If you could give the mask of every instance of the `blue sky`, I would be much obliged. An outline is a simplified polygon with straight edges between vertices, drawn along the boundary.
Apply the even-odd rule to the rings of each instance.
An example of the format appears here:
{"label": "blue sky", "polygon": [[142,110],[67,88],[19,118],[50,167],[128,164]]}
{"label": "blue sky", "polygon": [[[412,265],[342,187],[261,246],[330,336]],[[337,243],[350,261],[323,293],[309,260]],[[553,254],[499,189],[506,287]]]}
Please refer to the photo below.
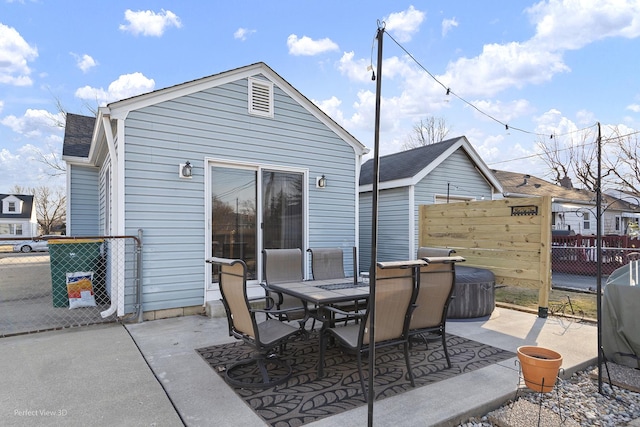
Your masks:
{"label": "blue sky", "polygon": [[[580,139],[576,130],[588,128],[594,140],[594,124],[601,121],[605,134],[613,127],[626,134],[640,130],[640,0],[464,1],[278,1],[95,1],[0,0],[0,192],[8,192],[12,186],[64,185],[65,177],[48,177],[37,153],[61,155],[63,132],[58,104],[66,111],[90,116],[100,105],[257,62],[263,61],[371,149],[374,142],[375,86],[368,67],[377,67],[377,47],[374,42],[378,21],[385,21],[386,33],[383,43],[381,155],[399,151],[417,121],[428,116],[442,117],[451,129],[449,136],[465,135],[489,167],[549,177],[535,144],[551,135],[568,135],[559,141],[567,145]],[[447,87],[457,96],[445,96]]]}

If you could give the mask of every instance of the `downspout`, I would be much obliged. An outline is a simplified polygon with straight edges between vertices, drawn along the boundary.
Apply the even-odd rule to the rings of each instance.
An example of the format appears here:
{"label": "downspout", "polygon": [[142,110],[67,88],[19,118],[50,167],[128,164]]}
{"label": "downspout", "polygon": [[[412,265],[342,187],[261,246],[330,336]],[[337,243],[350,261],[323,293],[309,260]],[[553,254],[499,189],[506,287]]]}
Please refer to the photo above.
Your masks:
{"label": "downspout", "polygon": [[143,272],[142,263],[142,245],[143,230],[139,228],[138,233],[138,237],[139,241],[136,249],[137,267],[136,287],[137,293],[137,303],[136,308],[137,322],[142,324],[143,320],[143,310],[142,299],[143,295],[142,288],[142,270]]}
{"label": "downspout", "polygon": [[[117,192],[119,179],[117,171],[117,167],[118,161],[116,152],[114,139],[111,126],[110,117],[108,113],[102,113],[102,119],[111,165],[111,171],[110,176],[112,180],[112,185],[110,186],[112,193]],[[117,286],[111,296],[111,306],[106,310],[101,312],[102,318],[107,318],[117,311],[118,303],[119,291]],[[111,198],[112,212],[118,212],[118,197],[111,197],[111,195],[106,195]],[[105,221],[110,220],[110,218],[105,218]]]}

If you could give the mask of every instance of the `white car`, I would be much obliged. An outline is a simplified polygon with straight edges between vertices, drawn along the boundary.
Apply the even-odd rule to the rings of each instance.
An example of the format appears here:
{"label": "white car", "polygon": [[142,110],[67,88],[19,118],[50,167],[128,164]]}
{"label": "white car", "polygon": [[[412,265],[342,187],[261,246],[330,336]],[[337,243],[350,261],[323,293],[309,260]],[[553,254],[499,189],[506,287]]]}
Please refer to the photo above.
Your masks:
{"label": "white car", "polygon": [[48,240],[50,239],[59,238],[62,236],[50,235],[38,236],[37,240],[27,240],[19,242],[13,246],[13,251],[26,253],[34,251],[49,251]]}

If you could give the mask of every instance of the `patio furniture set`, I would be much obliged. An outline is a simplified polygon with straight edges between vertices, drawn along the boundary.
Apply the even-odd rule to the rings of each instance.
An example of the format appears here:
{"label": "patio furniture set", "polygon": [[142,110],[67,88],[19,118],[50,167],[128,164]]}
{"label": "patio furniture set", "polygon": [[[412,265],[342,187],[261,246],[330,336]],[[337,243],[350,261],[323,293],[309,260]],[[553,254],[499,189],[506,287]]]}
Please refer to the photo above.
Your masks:
{"label": "patio furniture set", "polygon": [[[376,263],[375,286],[356,275],[346,278],[343,266],[343,253],[341,248],[310,248],[313,280],[303,280],[302,266],[303,258],[301,249],[264,249],[265,296],[251,299],[247,294],[247,268],[242,260],[213,257],[206,261],[220,267],[219,283],[229,327],[229,334],[254,348],[255,356],[226,367],[225,378],[230,385],[238,387],[269,387],[286,382],[291,376],[293,369],[277,356],[286,351],[286,343],[295,339],[309,339],[308,320],[312,320],[311,330],[315,330],[316,321],[322,324],[319,332],[318,379],[325,375],[324,353],[330,343],[356,355],[363,396],[367,396],[363,371],[362,357],[373,347],[402,346],[409,379],[414,386],[409,351],[417,341],[428,345],[428,336],[441,339],[448,367],[451,367],[445,334],[447,314],[455,283],[455,265],[465,259],[446,250],[435,248],[421,248],[416,260]],[[254,369],[258,373],[247,382],[246,369]]]}

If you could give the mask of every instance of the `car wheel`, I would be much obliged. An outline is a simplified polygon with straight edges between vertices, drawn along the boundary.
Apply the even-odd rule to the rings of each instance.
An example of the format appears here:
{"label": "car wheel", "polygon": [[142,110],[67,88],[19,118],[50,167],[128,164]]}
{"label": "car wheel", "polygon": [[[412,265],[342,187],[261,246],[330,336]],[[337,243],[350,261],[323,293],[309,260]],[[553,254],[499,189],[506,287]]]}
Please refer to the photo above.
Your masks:
{"label": "car wheel", "polygon": [[23,245],[20,250],[24,253],[28,253],[32,251],[32,250],[31,246],[27,245]]}

